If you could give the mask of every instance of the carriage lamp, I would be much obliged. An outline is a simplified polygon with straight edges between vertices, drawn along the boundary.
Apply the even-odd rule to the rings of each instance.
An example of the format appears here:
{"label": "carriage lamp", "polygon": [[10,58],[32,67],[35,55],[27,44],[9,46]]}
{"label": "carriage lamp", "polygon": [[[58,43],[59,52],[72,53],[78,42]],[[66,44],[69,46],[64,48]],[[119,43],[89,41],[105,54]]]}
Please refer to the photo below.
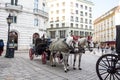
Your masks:
{"label": "carriage lamp", "polygon": [[9,34],[10,36],[10,26],[12,22],[12,17],[10,13],[7,18],[5,19],[7,19],[8,27],[8,31],[7,44],[6,49],[6,53],[5,57],[9,57],[8,56],[10,53],[8,49],[9,49],[9,44],[10,38]]}

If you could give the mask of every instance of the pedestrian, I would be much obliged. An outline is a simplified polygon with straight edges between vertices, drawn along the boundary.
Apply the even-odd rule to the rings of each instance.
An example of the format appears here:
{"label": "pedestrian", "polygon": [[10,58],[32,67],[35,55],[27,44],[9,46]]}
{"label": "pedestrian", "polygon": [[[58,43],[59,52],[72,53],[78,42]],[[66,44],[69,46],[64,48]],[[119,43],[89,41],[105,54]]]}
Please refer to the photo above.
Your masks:
{"label": "pedestrian", "polygon": [[48,46],[45,51],[47,54],[47,60],[50,60],[50,57],[51,53]]}
{"label": "pedestrian", "polygon": [[105,48],[105,53],[106,53],[110,54],[111,52],[111,48],[109,43],[108,42]]}
{"label": "pedestrian", "polygon": [[2,39],[0,39],[0,57],[2,55],[4,48],[4,43]]}
{"label": "pedestrian", "polygon": [[105,43],[101,44],[102,55],[103,55],[104,49],[105,48],[104,44]]}

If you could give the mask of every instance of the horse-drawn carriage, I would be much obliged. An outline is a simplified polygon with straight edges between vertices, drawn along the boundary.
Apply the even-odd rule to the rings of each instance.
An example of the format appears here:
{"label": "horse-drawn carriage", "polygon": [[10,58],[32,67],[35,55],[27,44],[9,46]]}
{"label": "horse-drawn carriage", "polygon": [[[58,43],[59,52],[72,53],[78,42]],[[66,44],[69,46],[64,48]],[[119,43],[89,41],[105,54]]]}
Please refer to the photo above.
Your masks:
{"label": "horse-drawn carriage", "polygon": [[[63,67],[64,65],[64,71],[67,72],[69,67],[68,66],[68,59],[70,52],[74,51],[72,52],[76,53],[75,56],[73,67],[75,69],[76,54],[78,53],[79,55],[79,70],[81,70],[80,65],[81,60],[81,56],[84,51],[82,47],[80,49],[80,45],[82,46],[83,44],[83,46],[87,44],[89,44],[87,45],[91,44],[91,40],[87,37],[79,39],[75,39],[75,38],[69,35],[70,36],[68,36],[64,39],[56,39],[51,42],[49,39],[43,39],[37,38],[35,42],[35,47],[34,45],[31,49],[30,47],[29,54],[29,56],[32,61],[34,57],[34,55],[39,56],[37,55],[42,55],[42,63],[45,64],[48,57],[49,60],[50,58],[50,65],[54,67],[54,65],[55,67],[57,62],[56,60],[58,57],[58,62],[61,63],[60,61],[62,57]],[[88,47],[90,47],[89,45]],[[47,48],[47,52],[46,50]],[[79,53],[80,51],[80,55]]]}
{"label": "horse-drawn carriage", "polygon": [[29,49],[29,54],[30,60],[33,60],[34,59],[34,55],[38,56],[41,55],[42,57],[41,56],[42,60],[42,63],[45,64],[48,59],[49,61],[50,52],[48,48],[50,43],[51,43],[50,39],[42,38],[36,38],[35,43],[32,47],[32,48]]}
{"label": "horse-drawn carriage", "polygon": [[112,54],[106,54],[100,57],[97,62],[96,65],[96,72],[100,80],[120,80],[120,26],[116,26],[116,49],[115,54],[110,53]]}

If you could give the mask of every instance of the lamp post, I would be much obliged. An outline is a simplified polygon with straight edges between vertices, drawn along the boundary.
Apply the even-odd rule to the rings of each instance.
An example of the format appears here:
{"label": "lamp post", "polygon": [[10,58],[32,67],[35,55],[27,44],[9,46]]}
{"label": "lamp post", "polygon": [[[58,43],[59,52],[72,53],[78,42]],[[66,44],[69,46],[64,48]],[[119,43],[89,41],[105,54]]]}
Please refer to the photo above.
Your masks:
{"label": "lamp post", "polygon": [[9,45],[10,37],[9,39],[10,35],[10,26],[12,22],[12,16],[9,14],[7,18],[5,19],[7,19],[8,27],[8,31],[7,44],[6,53],[5,57],[8,57],[9,53],[10,55],[9,50]]}

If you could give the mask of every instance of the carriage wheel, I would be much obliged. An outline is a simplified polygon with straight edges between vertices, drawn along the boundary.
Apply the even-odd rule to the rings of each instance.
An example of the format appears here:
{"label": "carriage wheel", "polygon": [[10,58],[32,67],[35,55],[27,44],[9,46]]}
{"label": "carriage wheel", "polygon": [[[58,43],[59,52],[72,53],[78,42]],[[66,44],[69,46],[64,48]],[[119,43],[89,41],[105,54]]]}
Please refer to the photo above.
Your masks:
{"label": "carriage wheel", "polygon": [[29,53],[30,60],[33,60],[34,56],[33,50],[34,49],[30,48]]}
{"label": "carriage wheel", "polygon": [[42,63],[45,64],[46,64],[46,53],[44,51],[42,54]]}
{"label": "carriage wheel", "polygon": [[117,55],[111,54],[107,54],[102,56],[98,59],[98,60],[96,64],[96,70],[97,74],[100,79],[101,80],[120,80],[120,67],[119,69],[120,65],[120,62]]}

